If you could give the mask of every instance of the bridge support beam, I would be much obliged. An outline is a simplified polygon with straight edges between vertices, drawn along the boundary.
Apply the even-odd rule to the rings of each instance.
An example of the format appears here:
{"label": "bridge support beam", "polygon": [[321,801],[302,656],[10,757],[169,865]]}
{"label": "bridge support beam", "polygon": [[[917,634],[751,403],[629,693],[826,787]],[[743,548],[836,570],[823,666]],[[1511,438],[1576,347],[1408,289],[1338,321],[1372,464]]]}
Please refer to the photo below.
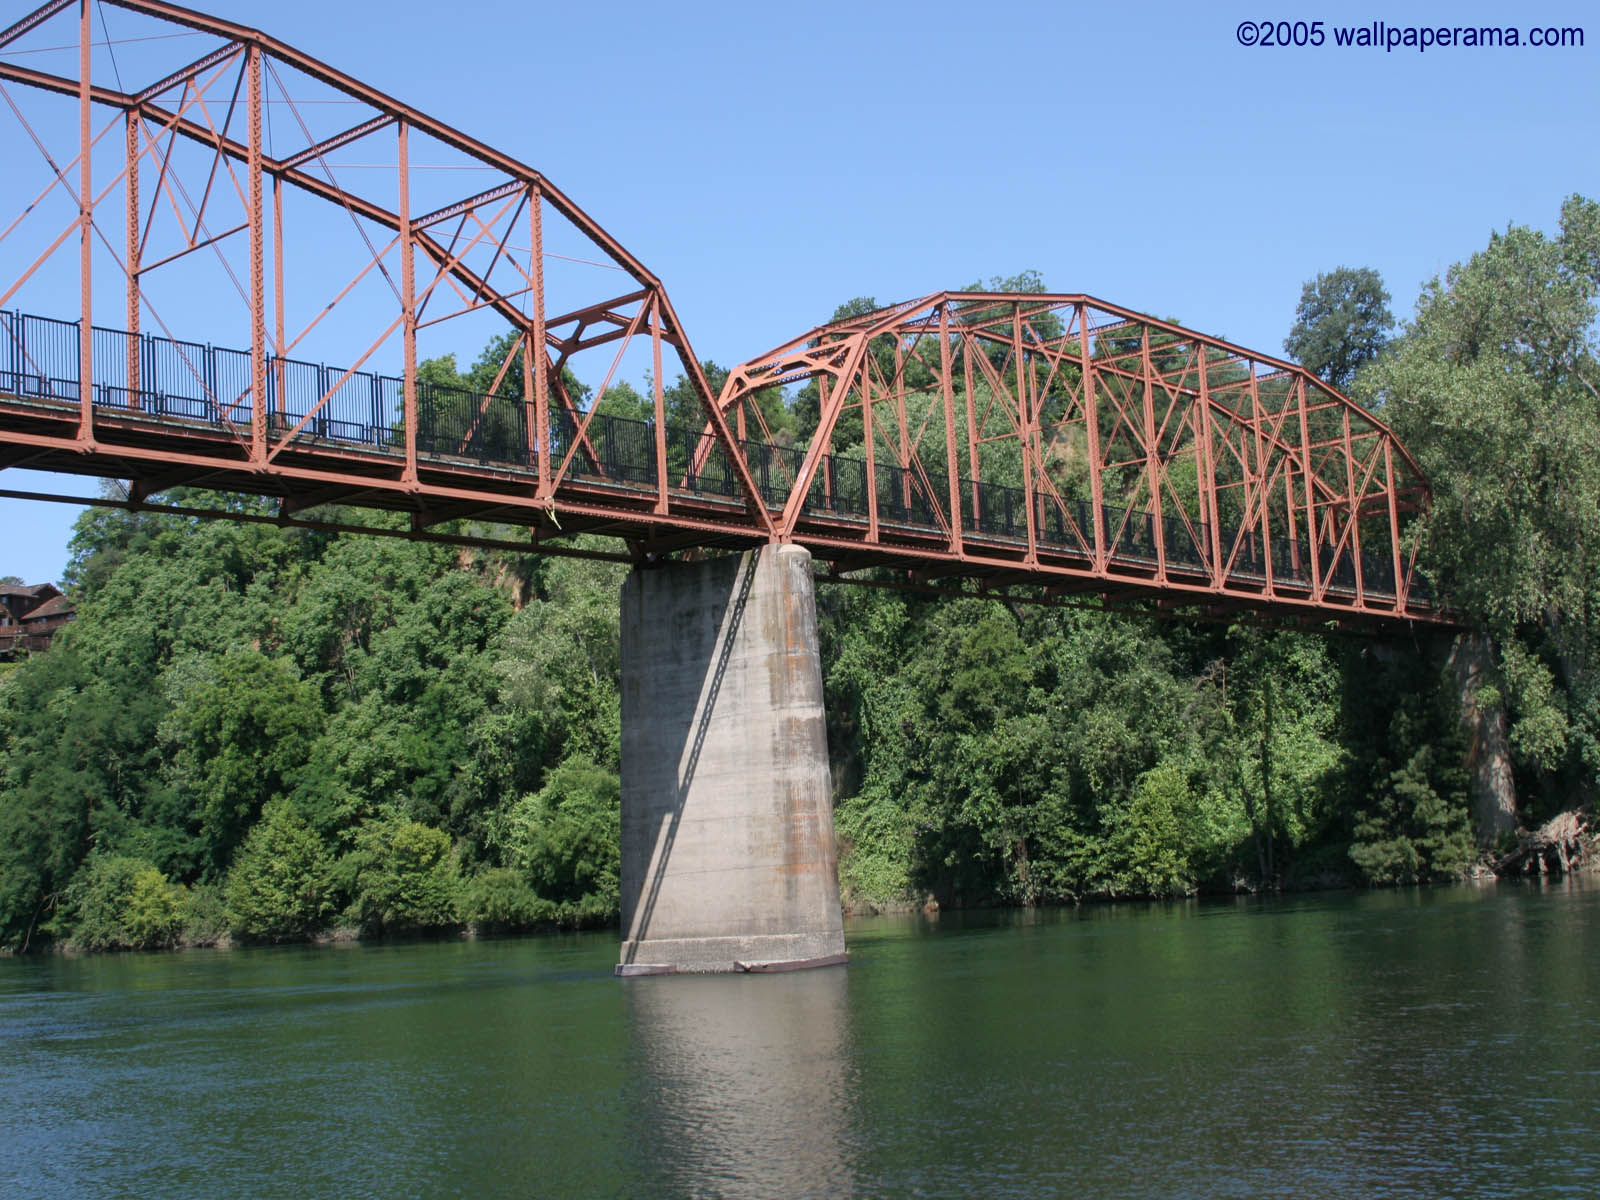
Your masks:
{"label": "bridge support beam", "polygon": [[811,556],[801,547],[770,545],[740,556],[636,569],[622,588],[622,931],[620,975],[789,969],[834,964],[844,959]]}

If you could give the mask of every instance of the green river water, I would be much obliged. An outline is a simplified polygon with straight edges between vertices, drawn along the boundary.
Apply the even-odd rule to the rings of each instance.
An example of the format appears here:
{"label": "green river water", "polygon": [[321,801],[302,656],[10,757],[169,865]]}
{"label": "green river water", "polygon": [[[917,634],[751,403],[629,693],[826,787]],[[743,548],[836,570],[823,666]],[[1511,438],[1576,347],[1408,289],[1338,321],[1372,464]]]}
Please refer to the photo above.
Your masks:
{"label": "green river water", "polygon": [[1289,899],[850,921],[850,966],[788,975],[616,980],[614,936],[0,960],[0,1197],[1033,1196],[1595,1196],[1600,1189],[1600,888],[1593,884],[1344,894]]}

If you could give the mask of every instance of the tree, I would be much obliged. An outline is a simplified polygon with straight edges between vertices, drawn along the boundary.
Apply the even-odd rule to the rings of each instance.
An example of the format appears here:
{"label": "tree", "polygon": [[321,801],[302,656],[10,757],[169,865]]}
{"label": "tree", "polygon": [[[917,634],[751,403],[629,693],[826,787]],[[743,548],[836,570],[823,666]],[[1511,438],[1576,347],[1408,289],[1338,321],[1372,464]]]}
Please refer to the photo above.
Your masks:
{"label": "tree", "polygon": [[1296,321],[1283,345],[1286,353],[1341,392],[1348,391],[1360,366],[1375,360],[1387,343],[1387,332],[1395,323],[1388,306],[1390,298],[1378,273],[1372,269],[1340,267],[1305,283],[1296,313]]}
{"label": "tree", "polygon": [[1167,759],[1160,764],[1140,777],[1126,806],[1116,809],[1107,824],[1108,839],[1115,848],[1116,865],[1110,880],[1114,893],[1145,895],[1182,895],[1193,888],[1193,876],[1188,857],[1195,840],[1189,827],[1195,804],[1184,765]]}
{"label": "tree", "polygon": [[491,649],[507,709],[530,718],[541,736],[548,763],[580,754],[615,770],[620,753],[620,639],[617,602],[623,571],[608,563],[561,559],[549,562],[540,595],[512,617]]}
{"label": "tree", "polygon": [[34,943],[36,931],[52,932],[54,917],[81,863],[95,844],[110,851],[136,827],[153,795],[161,790],[160,750],[155,736],[159,704],[143,676],[97,658],[93,664],[66,639],[66,644],[19,666],[0,696],[0,941],[24,947]]}
{"label": "tree", "polygon": [[[1424,745],[1380,787],[1357,822],[1350,856],[1369,881],[1391,883],[1457,877],[1471,863],[1475,851],[1464,798],[1466,773],[1456,764],[1437,764],[1437,748]],[[1446,780],[1442,790],[1436,779],[1441,774]]]}
{"label": "tree", "polygon": [[359,835],[356,848],[339,866],[348,881],[352,900],[348,913],[365,931],[387,935],[449,926],[456,921],[461,889],[459,866],[446,833],[393,813],[366,824]]}
{"label": "tree", "polygon": [[556,918],[558,905],[538,895],[526,879],[524,873],[513,868],[498,867],[488,869],[466,882],[458,908],[460,916],[479,930],[497,932],[524,929]]}
{"label": "tree", "polygon": [[544,788],[515,805],[508,816],[508,855],[541,896],[559,903],[600,907],[613,912],[620,901],[620,781],[616,773],[580,756],[566,761],[552,771]]}
{"label": "tree", "polygon": [[1363,389],[1380,402],[1404,442],[1418,455],[1433,484],[1433,505],[1419,531],[1425,560],[1447,593],[1447,601],[1495,644],[1520,792],[1542,790],[1555,803],[1600,792],[1600,673],[1595,642],[1600,626],[1600,374],[1594,330],[1600,287],[1600,204],[1575,195],[1563,204],[1557,237],[1516,225],[1492,236],[1487,247],[1426,286],[1396,348],[1363,377]]}
{"label": "tree", "polygon": [[175,768],[181,792],[193,800],[207,861],[219,876],[265,803],[285,792],[292,775],[306,759],[322,725],[323,714],[315,688],[299,680],[292,664],[242,649],[217,661],[214,675],[196,684],[174,716],[173,725],[178,745]]}
{"label": "tree", "polygon": [[183,925],[187,898],[185,889],[170,882],[153,864],[138,858],[113,855],[94,855],[87,861],[75,879],[69,895],[74,921],[71,941],[80,948],[96,950],[125,948],[138,949],[169,947],[176,942]]}
{"label": "tree", "polygon": [[225,882],[225,904],[232,928],[247,937],[272,940],[303,938],[317,929],[332,911],[331,860],[326,847],[288,802],[280,800],[268,804],[247,837]]}
{"label": "tree", "polygon": [[168,880],[164,873],[148,864],[135,875],[125,911],[125,919],[130,945],[140,948],[170,947],[177,943],[189,910],[187,889]]}
{"label": "tree", "polygon": [[1217,663],[1213,676],[1227,718],[1229,737],[1213,751],[1225,762],[1250,824],[1261,882],[1275,886],[1283,880],[1287,855],[1326,834],[1339,748],[1332,738],[1336,714],[1337,680],[1325,641],[1315,638],[1236,627],[1229,631],[1227,661]]}

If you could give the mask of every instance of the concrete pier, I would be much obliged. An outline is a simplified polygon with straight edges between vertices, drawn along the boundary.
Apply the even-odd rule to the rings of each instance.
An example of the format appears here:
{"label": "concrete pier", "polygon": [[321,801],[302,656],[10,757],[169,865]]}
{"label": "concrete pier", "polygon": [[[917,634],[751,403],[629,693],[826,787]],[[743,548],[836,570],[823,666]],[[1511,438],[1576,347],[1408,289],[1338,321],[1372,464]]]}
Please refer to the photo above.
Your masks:
{"label": "concrete pier", "polygon": [[810,553],[799,546],[769,546],[737,556],[634,570],[622,588],[622,945],[618,974],[780,970],[842,962],[844,950],[832,821],[830,781]]}

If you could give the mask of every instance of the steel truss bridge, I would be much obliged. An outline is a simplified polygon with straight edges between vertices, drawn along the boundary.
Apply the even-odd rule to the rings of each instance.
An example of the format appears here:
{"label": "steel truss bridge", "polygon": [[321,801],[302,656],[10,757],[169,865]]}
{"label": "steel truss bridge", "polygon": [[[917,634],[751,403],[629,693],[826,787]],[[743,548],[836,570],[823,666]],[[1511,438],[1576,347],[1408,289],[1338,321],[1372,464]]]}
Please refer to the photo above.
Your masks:
{"label": "steel truss bridge", "polygon": [[[693,550],[798,542],[836,578],[938,590],[974,580],[988,592],[1317,625],[1397,626],[1439,622],[1407,529],[1430,501],[1426,477],[1385,424],[1299,367],[1085,295],[943,292],[813,329],[736,367],[714,393],[661,282],[541,173],[260,32],[154,0],[52,0],[0,33],[0,115],[10,186],[0,185],[0,464],[124,481],[126,498],[6,493],[640,562]],[[429,371],[418,348],[446,334],[494,345],[479,391]],[[161,502],[177,486],[274,498],[276,511],[181,508]],[[651,381],[627,415],[611,403],[632,366]],[[669,354],[694,403],[669,405],[663,366]],[[350,508],[406,513],[378,529],[351,523]],[[582,532],[624,539],[616,554],[573,543]],[[780,399],[806,417],[798,437],[777,420]]]}

